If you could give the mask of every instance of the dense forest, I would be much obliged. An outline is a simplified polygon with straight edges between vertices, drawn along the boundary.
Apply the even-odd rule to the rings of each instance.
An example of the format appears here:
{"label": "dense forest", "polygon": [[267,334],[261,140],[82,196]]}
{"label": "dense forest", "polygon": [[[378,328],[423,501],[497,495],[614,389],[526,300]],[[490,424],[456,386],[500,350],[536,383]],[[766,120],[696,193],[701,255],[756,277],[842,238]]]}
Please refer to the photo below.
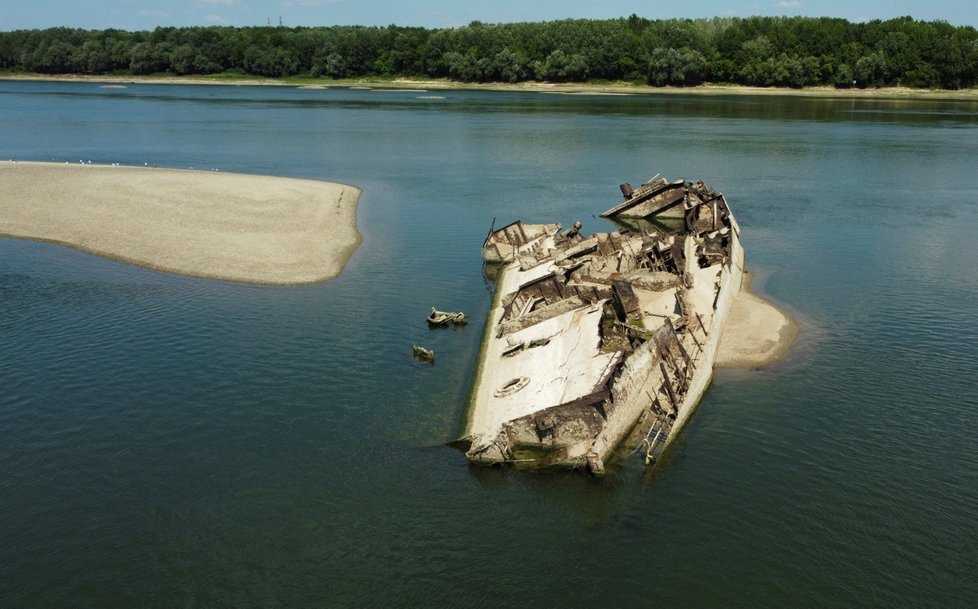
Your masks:
{"label": "dense forest", "polygon": [[346,26],[324,27],[161,27],[151,31],[130,32],[112,29],[96,31],[62,28],[0,32],[0,71],[49,74],[190,75],[229,73],[271,77],[351,78],[396,76],[452,79],[467,82],[573,82],[626,81],[656,85],[690,86],[706,82],[764,86],[799,87],[821,85],[862,88],[900,85],[912,87],[957,89],[974,87],[978,81],[978,31],[972,27],[956,27],[944,22],[920,22],[909,17],[860,23],[831,18],[771,17],[651,20],[634,16],[611,20],[568,20],[538,23],[486,24],[474,22],[464,27],[445,29]]}

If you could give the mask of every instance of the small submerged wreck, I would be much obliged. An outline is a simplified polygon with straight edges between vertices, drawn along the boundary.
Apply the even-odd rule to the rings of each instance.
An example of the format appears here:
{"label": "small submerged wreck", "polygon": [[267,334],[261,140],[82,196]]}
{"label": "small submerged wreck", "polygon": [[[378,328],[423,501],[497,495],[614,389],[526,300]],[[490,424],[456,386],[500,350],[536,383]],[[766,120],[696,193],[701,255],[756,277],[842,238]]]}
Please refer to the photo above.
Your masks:
{"label": "small submerged wreck", "polygon": [[[520,221],[490,231],[482,247],[485,261],[502,265],[498,272],[494,303],[486,323],[479,369],[473,386],[465,436],[457,443],[473,463],[488,464],[510,463],[523,468],[574,468],[601,474],[617,454],[641,449],[650,463],[676,438],[710,383],[718,344],[733,296],[740,290],[744,261],[738,226],[723,195],[700,183],[656,179],[635,189],[625,183],[621,188],[626,200],[601,216],[639,220],[642,228],[582,235],[579,222],[563,233],[558,224],[528,225]],[[657,222],[661,216],[672,216],[674,220]]]}
{"label": "small submerged wreck", "polygon": [[433,327],[446,327],[451,326],[464,325],[468,323],[466,316],[463,312],[450,312],[440,311],[433,307],[427,318],[428,324]]}
{"label": "small submerged wreck", "polygon": [[413,345],[412,349],[413,355],[417,360],[424,362],[433,362],[435,356],[434,351],[425,347],[417,345]]}

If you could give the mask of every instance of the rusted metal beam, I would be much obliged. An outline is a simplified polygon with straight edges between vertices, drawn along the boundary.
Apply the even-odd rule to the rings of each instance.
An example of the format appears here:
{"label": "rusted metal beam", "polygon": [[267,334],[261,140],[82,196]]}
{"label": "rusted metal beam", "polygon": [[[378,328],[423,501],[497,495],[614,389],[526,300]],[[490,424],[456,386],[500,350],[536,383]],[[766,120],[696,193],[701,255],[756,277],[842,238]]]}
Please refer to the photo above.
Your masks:
{"label": "rusted metal beam", "polygon": [[664,383],[667,390],[668,395],[672,403],[674,408],[678,411],[678,405],[676,397],[670,380],[664,362],[660,361],[660,369],[662,373],[664,379]]}
{"label": "rusted metal beam", "polygon": [[[627,216],[626,212],[633,208],[659,196],[663,193],[670,190],[675,190],[679,191],[679,196],[670,202],[667,206],[672,206],[677,202],[682,200],[685,195],[685,180],[678,180],[673,182],[665,182],[642,192],[643,185],[638,192],[640,193],[622,203],[602,213],[600,217],[609,217],[617,215]],[[660,208],[650,214],[644,214],[645,216],[655,214],[663,209]],[[656,203],[652,208],[658,208],[661,203]]]}

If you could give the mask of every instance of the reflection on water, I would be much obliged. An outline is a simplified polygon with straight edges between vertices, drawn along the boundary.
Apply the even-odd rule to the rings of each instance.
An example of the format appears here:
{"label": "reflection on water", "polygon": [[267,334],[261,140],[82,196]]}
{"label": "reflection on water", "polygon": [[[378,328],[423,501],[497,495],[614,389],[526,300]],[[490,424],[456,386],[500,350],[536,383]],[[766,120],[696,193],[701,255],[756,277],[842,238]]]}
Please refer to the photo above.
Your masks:
{"label": "reflection on water", "polygon": [[[364,242],[341,277],[323,285],[292,287],[248,286],[159,274],[46,244],[0,241],[0,605],[33,607],[452,606],[919,606],[966,607],[977,597],[970,545],[978,512],[978,407],[972,382],[978,375],[978,274],[975,103],[715,96],[607,97],[444,91],[436,101],[411,92],[135,85],[113,91],[86,84],[0,83],[5,118],[0,157],[208,168],[342,181],[363,187],[358,220]],[[583,222],[587,232],[613,227],[596,215],[620,201],[618,183],[642,181],[655,174],[705,180],[725,193],[741,224],[749,267],[767,273],[766,291],[818,327],[817,344],[774,373],[718,377],[682,440],[648,480],[640,461],[627,462],[605,479],[470,469],[458,452],[443,446],[459,432],[481,332],[478,321],[457,332],[430,332],[424,319],[432,306],[485,319],[491,296],[478,249],[492,221]],[[411,344],[424,344],[438,353],[434,366],[419,366],[411,356]]]}

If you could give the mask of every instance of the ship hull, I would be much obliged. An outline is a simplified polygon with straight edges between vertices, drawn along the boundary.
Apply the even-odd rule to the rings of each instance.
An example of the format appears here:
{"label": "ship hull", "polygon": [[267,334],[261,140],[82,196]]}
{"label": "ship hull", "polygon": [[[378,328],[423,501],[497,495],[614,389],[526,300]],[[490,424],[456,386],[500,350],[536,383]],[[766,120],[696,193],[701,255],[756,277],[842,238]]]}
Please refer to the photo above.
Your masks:
{"label": "ship hull", "polygon": [[740,289],[744,268],[739,228],[722,195],[686,184],[697,204],[686,209],[684,230],[676,234],[599,233],[592,236],[548,234],[528,253],[503,262],[483,339],[479,370],[473,384],[463,446],[470,461],[480,464],[510,464],[519,468],[573,468],[600,474],[623,453],[640,451],[652,462],[677,438],[711,382],[719,339],[734,297]]}

